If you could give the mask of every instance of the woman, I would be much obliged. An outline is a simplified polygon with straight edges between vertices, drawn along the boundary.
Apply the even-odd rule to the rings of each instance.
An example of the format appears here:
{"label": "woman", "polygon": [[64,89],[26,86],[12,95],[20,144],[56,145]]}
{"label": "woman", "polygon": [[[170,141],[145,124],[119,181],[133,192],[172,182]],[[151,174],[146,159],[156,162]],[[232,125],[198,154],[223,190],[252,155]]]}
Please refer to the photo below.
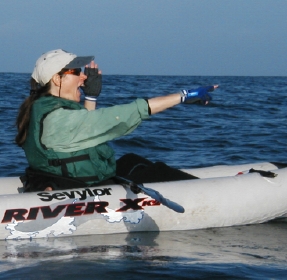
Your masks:
{"label": "woman", "polygon": [[[193,176],[167,166],[162,163],[153,163],[133,154],[124,156],[116,162],[112,148],[108,146],[107,142],[131,132],[145,119],[152,115],[181,103],[191,103],[199,101],[206,105],[211,98],[208,92],[214,90],[218,86],[212,86],[191,90],[186,90],[165,96],[148,99],[138,99],[129,104],[119,105],[95,110],[97,98],[101,91],[101,73],[94,62],[92,56],[80,57],[59,49],[44,53],[37,61],[31,78],[31,94],[21,106],[17,120],[18,134],[15,142],[24,149],[29,165],[27,172],[30,190],[35,191],[62,188],[84,187],[91,184],[103,184],[116,175],[123,176],[142,183],[155,181],[178,180],[194,178]],[[83,90],[85,95],[85,106],[80,105],[80,86]],[[80,69],[85,66],[85,75]],[[167,173],[172,174],[170,178],[165,177]]]}

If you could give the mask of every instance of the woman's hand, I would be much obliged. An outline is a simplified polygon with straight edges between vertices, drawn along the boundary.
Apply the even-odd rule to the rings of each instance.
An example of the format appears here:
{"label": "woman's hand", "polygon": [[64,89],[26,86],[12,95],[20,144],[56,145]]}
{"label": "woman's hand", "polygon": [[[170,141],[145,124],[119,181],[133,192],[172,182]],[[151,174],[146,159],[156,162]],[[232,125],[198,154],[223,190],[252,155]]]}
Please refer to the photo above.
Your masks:
{"label": "woman's hand", "polygon": [[194,95],[192,94],[188,97],[184,96],[183,98],[183,92],[176,93],[164,96],[151,98],[149,99],[148,100],[149,107],[151,114],[155,114],[165,110],[183,102],[185,103],[185,100],[192,99],[194,98],[194,102],[190,102],[193,103],[197,101],[200,101],[201,103],[206,105],[211,98],[210,94],[208,92],[215,90],[218,86],[219,85],[214,85],[212,86],[211,86],[199,88],[195,90],[188,90],[192,93],[196,92]]}
{"label": "woman's hand", "polygon": [[217,87],[218,89],[218,85],[212,85],[214,86],[210,86],[200,87],[196,89],[186,90],[182,90],[181,101],[183,103],[190,103],[188,104],[195,103],[200,103],[205,105],[209,104],[207,103],[212,100],[212,97],[209,92],[214,91]]}
{"label": "woman's hand", "polygon": [[84,83],[84,86],[81,86],[82,89],[85,95],[85,103],[84,105],[87,110],[94,110],[96,107],[96,103],[97,99],[100,94],[102,85],[102,71],[98,69],[98,65],[93,61],[88,65],[86,65],[84,72],[84,73],[87,77],[87,78]]}
{"label": "woman's hand", "polygon": [[91,65],[86,65],[84,72],[84,73],[87,77],[88,78],[84,81],[84,85],[82,86],[81,87],[85,95],[85,99],[87,100],[96,102],[97,99],[100,94],[102,86],[102,72],[98,69],[98,65],[93,61],[89,64]]}

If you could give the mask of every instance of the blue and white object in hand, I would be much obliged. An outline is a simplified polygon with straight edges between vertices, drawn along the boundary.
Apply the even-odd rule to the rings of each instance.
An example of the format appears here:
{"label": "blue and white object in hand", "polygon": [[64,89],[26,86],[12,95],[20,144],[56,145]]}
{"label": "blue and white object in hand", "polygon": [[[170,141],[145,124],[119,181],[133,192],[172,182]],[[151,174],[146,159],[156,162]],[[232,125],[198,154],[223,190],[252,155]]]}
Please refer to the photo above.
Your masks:
{"label": "blue and white object in hand", "polygon": [[196,89],[184,90],[181,91],[181,102],[184,103],[196,103],[200,102],[202,104],[206,104],[210,101],[212,100],[212,96],[208,93],[214,90],[216,88],[213,86],[207,86],[205,87],[200,87]]}

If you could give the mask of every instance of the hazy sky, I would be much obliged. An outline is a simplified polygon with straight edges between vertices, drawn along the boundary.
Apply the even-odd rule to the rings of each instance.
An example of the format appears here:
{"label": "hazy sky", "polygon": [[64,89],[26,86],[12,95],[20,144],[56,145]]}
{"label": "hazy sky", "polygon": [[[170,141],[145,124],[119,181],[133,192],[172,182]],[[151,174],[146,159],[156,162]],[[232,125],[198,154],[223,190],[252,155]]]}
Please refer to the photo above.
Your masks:
{"label": "hazy sky", "polygon": [[43,53],[49,50],[61,48],[79,55],[95,55],[96,60],[104,74],[174,75],[200,75],[287,76],[287,0],[77,0],[0,0],[0,33],[1,39],[0,72],[31,72],[37,58]]}

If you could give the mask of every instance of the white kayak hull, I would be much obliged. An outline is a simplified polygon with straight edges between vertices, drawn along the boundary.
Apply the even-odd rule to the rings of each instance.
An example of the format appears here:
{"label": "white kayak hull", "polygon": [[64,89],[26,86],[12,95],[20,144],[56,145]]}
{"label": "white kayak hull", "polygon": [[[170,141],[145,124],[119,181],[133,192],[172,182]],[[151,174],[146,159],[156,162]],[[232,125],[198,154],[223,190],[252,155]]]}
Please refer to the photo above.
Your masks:
{"label": "white kayak hull", "polygon": [[[184,207],[185,213],[178,213],[161,204],[146,194],[134,194],[129,188],[118,185],[35,193],[21,193],[21,184],[18,178],[1,178],[0,213],[0,239],[17,239],[57,237],[67,236],[122,233],[138,231],[168,231],[189,230],[261,223],[283,216],[287,213],[287,168],[277,169],[273,164],[268,163],[232,166],[218,166],[206,168],[184,170],[203,179],[147,184],[143,186],[156,190],[166,198]],[[275,172],[277,176],[273,178],[264,177],[257,173],[250,173],[242,175],[236,175],[251,168]]]}

